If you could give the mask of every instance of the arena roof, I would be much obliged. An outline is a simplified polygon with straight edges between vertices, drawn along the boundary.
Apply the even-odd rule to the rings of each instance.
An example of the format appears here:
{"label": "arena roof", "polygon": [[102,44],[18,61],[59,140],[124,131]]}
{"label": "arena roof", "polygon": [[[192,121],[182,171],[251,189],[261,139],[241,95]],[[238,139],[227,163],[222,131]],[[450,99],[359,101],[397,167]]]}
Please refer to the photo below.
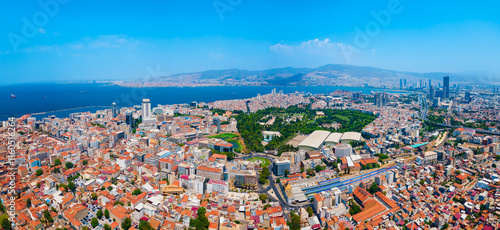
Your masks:
{"label": "arena roof", "polygon": [[361,133],[357,132],[347,132],[345,133],[344,133],[341,139],[342,140],[349,140],[360,141],[361,139]]}
{"label": "arena roof", "polygon": [[331,133],[325,141],[326,142],[328,142],[339,143],[342,136],[342,133]]}
{"label": "arena roof", "polygon": [[317,130],[312,133],[297,146],[302,147],[310,147],[316,149],[317,149],[320,147],[330,134],[330,132],[328,131],[321,130]]}

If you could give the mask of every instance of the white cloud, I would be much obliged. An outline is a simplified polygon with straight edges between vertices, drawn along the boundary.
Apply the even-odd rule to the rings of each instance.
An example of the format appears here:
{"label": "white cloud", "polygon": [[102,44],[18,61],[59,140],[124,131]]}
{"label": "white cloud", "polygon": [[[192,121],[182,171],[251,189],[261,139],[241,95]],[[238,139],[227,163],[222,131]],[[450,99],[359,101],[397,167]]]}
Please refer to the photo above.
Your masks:
{"label": "white cloud", "polygon": [[273,51],[277,52],[287,50],[285,51],[289,51],[294,47],[292,47],[287,44],[285,44],[277,43],[277,44],[270,46],[270,50]]}
{"label": "white cloud", "polygon": [[291,45],[282,43],[278,43],[270,46],[271,52],[282,55],[299,60],[318,61],[324,61],[325,63],[338,62],[343,62],[350,64],[353,60],[351,59],[363,53],[358,49],[346,43],[340,42],[335,42],[329,39],[330,38],[320,39],[316,38],[316,39],[309,40],[294,44]]}
{"label": "white cloud", "polygon": [[323,40],[316,39],[307,41],[301,43],[300,47],[303,49],[318,48],[327,48],[331,47],[335,45],[335,43],[331,43],[329,39],[327,38]]}
{"label": "white cloud", "polygon": [[291,45],[278,43],[270,46],[270,50],[274,52],[297,53],[322,53],[337,52],[341,52],[341,48],[351,48],[350,45],[346,45],[341,42],[332,42],[329,38],[321,39],[314,39],[302,42],[296,45]]}

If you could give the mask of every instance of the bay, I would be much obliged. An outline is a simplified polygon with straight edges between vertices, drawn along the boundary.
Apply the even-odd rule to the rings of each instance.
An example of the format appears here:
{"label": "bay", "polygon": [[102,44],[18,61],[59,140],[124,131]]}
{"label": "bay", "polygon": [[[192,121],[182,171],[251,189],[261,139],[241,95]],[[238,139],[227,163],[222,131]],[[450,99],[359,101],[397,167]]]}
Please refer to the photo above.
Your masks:
{"label": "bay", "polygon": [[[212,102],[218,100],[243,99],[270,93],[274,87],[278,93],[281,89],[285,93],[301,92],[318,93],[329,93],[337,90],[358,91],[369,94],[373,91],[386,91],[392,93],[402,93],[397,91],[369,88],[362,88],[335,86],[307,86],[285,87],[259,86],[221,86],[199,87],[178,87],[156,88],[129,88],[106,84],[67,84],[46,83],[42,84],[25,84],[0,86],[0,120],[6,120],[11,116],[18,117],[27,114],[33,114],[37,119],[51,115],[59,117],[68,117],[70,113],[81,112],[94,112],[101,109],[109,108],[114,101],[120,107],[130,107],[141,104],[142,98],[150,98],[153,108],[157,105],[188,103],[192,101],[203,102]],[[17,98],[10,98],[11,94],[15,94]]]}

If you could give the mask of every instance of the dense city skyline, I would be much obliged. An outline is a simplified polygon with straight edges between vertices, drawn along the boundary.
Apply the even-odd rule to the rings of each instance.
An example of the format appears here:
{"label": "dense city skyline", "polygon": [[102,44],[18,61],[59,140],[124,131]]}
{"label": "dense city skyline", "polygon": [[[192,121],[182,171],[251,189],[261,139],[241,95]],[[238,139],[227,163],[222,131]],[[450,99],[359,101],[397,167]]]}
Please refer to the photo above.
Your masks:
{"label": "dense city skyline", "polygon": [[94,112],[72,112],[69,117],[49,115],[40,118],[28,114],[3,121],[0,130],[0,138],[7,139],[0,146],[0,169],[8,172],[0,176],[4,192],[0,197],[0,223],[3,229],[30,229],[49,228],[150,230],[197,229],[232,230],[272,228],[299,230],[304,227],[318,230],[391,228],[396,229],[463,229],[469,226],[479,229],[496,229],[499,223],[500,157],[500,115],[498,111],[499,88],[488,89],[448,83],[448,77],[444,77],[442,87],[433,83],[430,89],[424,80],[410,84],[402,78],[401,88],[413,88],[412,92],[369,92],[338,90],[325,94],[314,94],[307,92],[286,93],[274,89],[250,98],[151,106],[157,101],[142,97],[142,103],[119,107],[115,102]]}
{"label": "dense city skyline", "polygon": [[227,0],[193,1],[172,0],[141,3],[114,0],[102,1],[42,0],[35,2],[8,1],[0,12],[0,67],[0,230],[11,230],[369,230],[379,229],[398,230],[500,230],[500,74],[500,18],[498,1],[482,1],[478,4],[456,1],[403,0],[369,1],[263,1]]}

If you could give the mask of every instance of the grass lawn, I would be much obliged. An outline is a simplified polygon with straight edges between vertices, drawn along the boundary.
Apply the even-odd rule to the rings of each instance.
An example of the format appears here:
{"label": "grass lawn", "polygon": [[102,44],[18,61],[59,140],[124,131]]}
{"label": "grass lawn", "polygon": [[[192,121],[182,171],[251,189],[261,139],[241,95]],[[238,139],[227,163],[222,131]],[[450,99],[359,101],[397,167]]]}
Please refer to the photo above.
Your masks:
{"label": "grass lawn", "polygon": [[252,162],[260,160],[260,161],[265,162],[261,164],[261,167],[267,167],[271,164],[270,160],[267,159],[262,157],[252,157],[254,158],[250,158],[247,160]]}
{"label": "grass lawn", "polygon": [[230,133],[221,133],[223,134],[219,134],[208,137],[210,138],[214,138],[223,139],[232,138],[239,137],[239,135],[238,134]]}
{"label": "grass lawn", "polygon": [[246,151],[246,147],[243,141],[244,140],[240,138],[239,134],[231,133],[223,133],[215,135],[208,137],[209,138],[215,138],[222,139],[234,145],[234,151],[240,153]]}
{"label": "grass lawn", "polygon": [[350,120],[348,117],[336,114],[336,115],[333,116],[335,117],[346,122],[349,122]]}

